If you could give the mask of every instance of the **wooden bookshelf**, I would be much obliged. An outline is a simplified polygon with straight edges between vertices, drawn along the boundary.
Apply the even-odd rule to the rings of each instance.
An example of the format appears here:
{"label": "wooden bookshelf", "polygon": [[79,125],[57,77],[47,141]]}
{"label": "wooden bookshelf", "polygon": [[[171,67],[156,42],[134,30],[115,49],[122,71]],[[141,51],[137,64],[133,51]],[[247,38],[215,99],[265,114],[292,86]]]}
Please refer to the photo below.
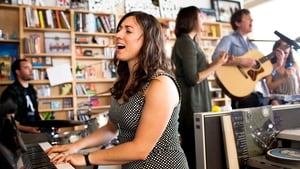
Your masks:
{"label": "wooden bookshelf", "polygon": [[[13,43],[19,45],[19,57],[28,59],[34,64],[33,68],[38,74],[39,78],[30,82],[36,87],[49,86],[50,83],[46,76],[41,76],[41,72],[45,73],[47,69],[60,62],[69,63],[74,81],[67,82],[71,85],[71,92],[67,95],[61,96],[61,85],[55,86],[50,86],[50,94],[45,96],[39,96],[40,101],[59,101],[62,103],[64,99],[72,99],[72,104],[71,108],[58,108],[53,110],[58,118],[67,118],[71,110],[76,118],[77,111],[87,108],[78,108],[78,104],[82,102],[88,102],[89,97],[93,97],[88,94],[78,94],[76,90],[76,86],[84,86],[88,84],[95,84],[95,93],[100,93],[109,89],[115,81],[115,77],[112,73],[112,64],[114,52],[114,40],[116,24],[118,20],[123,14],[118,13],[100,12],[94,12],[86,10],[70,9],[62,7],[15,5],[8,5],[0,4],[0,20],[7,20],[6,16],[11,16],[9,24],[1,22],[0,29],[9,35],[14,35],[15,40],[11,38],[5,39],[0,39],[0,43]],[[228,25],[216,22],[204,22],[205,30],[200,39],[200,45],[209,57],[212,53],[218,41],[224,34],[224,29],[229,29]],[[55,51],[55,46],[52,52],[46,50],[49,46],[45,40],[49,33],[60,35],[68,35],[69,41],[69,52],[63,52],[59,50]],[[175,18],[157,18],[161,23],[167,25],[166,36],[168,49],[167,55],[171,58],[171,51],[176,38],[174,34],[175,22]],[[46,24],[44,27],[38,26],[30,26],[27,21],[26,10],[36,10],[46,14],[43,19]],[[104,94],[102,95],[96,95],[99,101],[99,105],[92,106],[94,110],[100,113],[109,109],[111,98],[110,94]],[[94,30],[83,27],[83,23],[81,23],[82,28],[79,27],[79,17],[95,18],[96,29]],[[24,38],[28,38],[34,35],[39,37],[38,44],[31,45],[31,47],[37,47],[39,50],[28,52]],[[61,27],[57,22],[56,13],[63,13],[70,27],[65,27],[66,23],[60,23]],[[221,106],[228,103],[223,93],[221,98],[213,98],[212,102]],[[0,83],[0,92],[2,92],[6,86],[13,82],[10,80],[2,80]],[[53,26],[49,26],[46,11],[52,11]],[[106,30],[102,23],[100,18],[106,20],[106,26],[110,28]],[[40,108],[40,112],[51,111],[51,107],[46,108]],[[76,70],[77,66],[81,71],[82,75],[78,78]],[[217,88],[211,88],[212,94],[221,90]],[[209,79],[210,82],[215,83],[215,79]],[[89,73],[91,76],[84,76]],[[53,39],[58,37],[49,37]]]}
{"label": "wooden bookshelf", "polygon": [[[40,113],[52,111],[56,119],[67,119],[71,110],[76,118],[78,110],[87,111],[86,107],[79,107],[78,104],[85,102],[89,102],[90,96],[97,99],[98,104],[92,106],[93,111],[101,113],[107,111],[110,106],[111,94],[97,95],[97,94],[107,90],[111,87],[115,79],[111,74],[109,69],[104,70],[108,72],[103,73],[104,67],[108,67],[112,61],[114,46],[114,30],[116,25],[115,14],[104,12],[91,12],[87,10],[82,10],[70,9],[62,7],[15,5],[8,5],[0,4],[0,20],[7,20],[6,16],[11,16],[9,24],[2,22],[0,24],[0,29],[9,35],[15,35],[16,39],[11,39],[10,36],[5,39],[0,38],[0,43],[14,43],[19,45],[19,57],[27,59],[32,62],[34,72],[37,72],[37,79],[29,82],[37,89],[39,100],[39,109]],[[69,63],[74,80],[69,82],[55,86],[51,86],[46,74],[48,68],[55,66],[61,62]],[[77,30],[77,25],[78,21],[75,16],[79,14],[86,16],[104,17],[102,19],[110,19],[106,26],[107,30],[102,32],[100,28],[93,31],[84,28],[82,31]],[[92,96],[88,94],[80,95],[76,92],[76,85],[88,86],[90,83],[95,85],[94,91],[97,96]],[[84,77],[80,79],[76,78],[76,67],[78,63],[83,71],[95,67],[94,71],[95,77]],[[14,81],[8,79],[0,81],[0,92],[1,92]],[[75,41],[76,37],[84,37],[88,38],[87,43],[78,43]],[[69,84],[71,86],[68,93],[63,95],[61,91],[66,89],[65,84]],[[51,42],[66,45],[68,46],[48,46]],[[84,56],[86,50],[92,51],[92,56]],[[65,100],[69,102],[66,108],[64,104]],[[78,53],[77,48],[81,49],[82,53]],[[48,38],[49,34],[54,36]],[[95,38],[96,43],[94,42],[92,38]],[[33,16],[28,16],[30,12]],[[57,76],[63,76],[63,73]],[[83,26],[86,24],[82,21]],[[61,37],[66,35],[68,37]],[[30,40],[23,40],[28,39],[33,38]],[[61,51],[64,49],[68,51]],[[43,21],[43,27],[41,24]],[[58,19],[56,13],[59,17]]]}

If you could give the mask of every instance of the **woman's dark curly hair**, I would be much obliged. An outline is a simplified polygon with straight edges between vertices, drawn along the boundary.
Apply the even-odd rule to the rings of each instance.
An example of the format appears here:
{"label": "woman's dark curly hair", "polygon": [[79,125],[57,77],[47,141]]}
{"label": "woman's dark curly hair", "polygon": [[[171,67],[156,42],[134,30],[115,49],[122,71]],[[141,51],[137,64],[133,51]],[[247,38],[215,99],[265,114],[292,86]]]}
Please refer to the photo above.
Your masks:
{"label": "woman's dark curly hair", "polygon": [[138,61],[137,66],[133,75],[132,82],[125,92],[124,90],[129,80],[130,73],[129,70],[128,63],[125,61],[118,60],[115,53],[114,59],[114,63],[117,69],[117,73],[118,77],[116,81],[111,90],[113,97],[120,100],[124,92],[124,100],[128,102],[129,96],[130,97],[142,89],[145,84],[150,81],[153,74],[159,69],[169,72],[167,63],[166,58],[165,50],[164,37],[160,24],[156,18],[151,15],[147,14],[143,12],[136,11],[134,12],[130,12],[123,16],[120,21],[117,27],[117,31],[119,30],[120,26],[126,18],[133,16],[141,27],[143,32],[143,44],[138,55]]}

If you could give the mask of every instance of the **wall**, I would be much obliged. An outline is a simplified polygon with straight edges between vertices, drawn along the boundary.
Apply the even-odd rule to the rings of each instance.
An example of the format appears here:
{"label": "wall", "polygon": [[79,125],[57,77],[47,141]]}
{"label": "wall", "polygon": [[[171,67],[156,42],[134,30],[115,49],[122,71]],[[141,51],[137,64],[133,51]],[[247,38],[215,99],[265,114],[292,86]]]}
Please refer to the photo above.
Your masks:
{"label": "wall", "polygon": [[[300,26],[298,17],[299,15],[300,1],[296,0],[274,0],[267,2],[255,7],[250,8],[251,14],[254,20],[253,25],[253,39],[268,40],[278,40],[279,38],[274,33],[275,29],[276,30],[290,38],[294,39],[300,36]],[[256,42],[259,44],[259,49],[266,54],[271,52],[272,46],[274,42],[270,42],[260,43]]]}
{"label": "wall", "polygon": [[[184,7],[185,6],[194,5],[198,7],[205,8],[212,8],[211,4],[211,0],[174,0],[174,2],[175,2],[180,6]],[[244,0],[234,0],[237,1],[241,2],[241,6],[243,7],[243,4]]]}
{"label": "wall", "polygon": [[198,7],[205,8],[211,8],[211,0],[187,0],[189,1],[185,0],[174,0],[178,5],[183,7],[191,5],[194,5]]}

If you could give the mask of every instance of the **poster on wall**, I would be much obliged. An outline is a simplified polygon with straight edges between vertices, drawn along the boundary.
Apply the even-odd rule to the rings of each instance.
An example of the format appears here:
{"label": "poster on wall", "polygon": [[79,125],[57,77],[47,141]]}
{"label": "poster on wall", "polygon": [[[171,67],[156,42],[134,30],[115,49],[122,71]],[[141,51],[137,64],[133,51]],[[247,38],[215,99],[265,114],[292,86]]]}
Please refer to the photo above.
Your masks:
{"label": "poster on wall", "polygon": [[236,11],[241,9],[241,6],[239,1],[225,0],[212,0],[212,5],[216,12],[216,15],[217,21],[224,22],[230,22],[230,19],[233,13],[237,12]]}
{"label": "poster on wall", "polygon": [[173,0],[159,0],[159,4],[160,14],[162,18],[171,18],[169,19],[175,18],[177,17],[177,13],[178,13],[180,8],[176,4]]}
{"label": "poster on wall", "polygon": [[159,7],[155,6],[152,2],[151,0],[142,0],[144,1],[138,0],[125,0],[125,12],[127,13],[133,11],[142,11],[152,15],[156,17],[160,17],[160,11]]}
{"label": "poster on wall", "polygon": [[11,69],[10,71],[11,65],[18,57],[19,55],[19,45],[16,43],[0,43],[0,80],[14,80],[14,77],[11,73]]}

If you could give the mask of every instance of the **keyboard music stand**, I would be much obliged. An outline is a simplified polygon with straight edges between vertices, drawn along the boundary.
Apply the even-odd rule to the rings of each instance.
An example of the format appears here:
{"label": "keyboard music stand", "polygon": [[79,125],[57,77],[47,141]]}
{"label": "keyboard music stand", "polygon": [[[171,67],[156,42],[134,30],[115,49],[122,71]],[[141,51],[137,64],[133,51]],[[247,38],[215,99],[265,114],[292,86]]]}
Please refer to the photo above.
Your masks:
{"label": "keyboard music stand", "polygon": [[58,128],[68,127],[72,127],[80,125],[85,125],[85,122],[80,121],[68,120],[40,120],[42,121],[28,122],[22,124],[33,127],[37,127],[49,129],[51,131],[50,136],[51,134],[51,144],[57,144],[61,143],[61,141],[60,136],[58,132]]}

